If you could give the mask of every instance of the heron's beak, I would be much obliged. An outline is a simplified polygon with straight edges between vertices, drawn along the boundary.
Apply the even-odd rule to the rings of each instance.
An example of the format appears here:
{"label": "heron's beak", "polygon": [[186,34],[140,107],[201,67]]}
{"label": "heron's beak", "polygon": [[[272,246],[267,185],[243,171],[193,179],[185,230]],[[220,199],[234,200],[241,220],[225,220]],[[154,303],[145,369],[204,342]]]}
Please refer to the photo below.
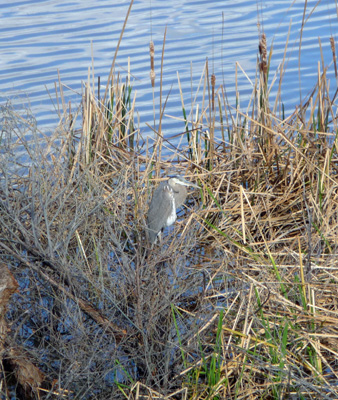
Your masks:
{"label": "heron's beak", "polygon": [[201,188],[197,185],[192,183],[190,183],[190,186],[197,189],[199,189]]}

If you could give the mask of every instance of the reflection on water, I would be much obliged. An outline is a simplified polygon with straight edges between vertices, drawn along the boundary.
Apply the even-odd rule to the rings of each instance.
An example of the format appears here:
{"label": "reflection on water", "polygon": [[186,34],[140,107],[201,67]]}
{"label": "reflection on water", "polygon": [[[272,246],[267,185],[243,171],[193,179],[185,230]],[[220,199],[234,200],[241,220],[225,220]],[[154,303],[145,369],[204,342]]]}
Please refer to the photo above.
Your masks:
{"label": "reflection on water", "polygon": [[[267,35],[269,45],[273,42],[274,53],[271,65],[271,78],[282,59],[289,28],[290,34],[287,55],[287,73],[283,81],[282,94],[287,110],[299,101],[299,86],[304,97],[312,88],[321,56],[318,41],[320,37],[325,64],[331,63],[332,57],[328,38],[337,34],[336,21],[337,17],[334,3],[322,2],[315,9],[307,8],[302,38],[300,65],[301,69],[301,82],[299,82],[298,66],[300,31],[303,18],[303,3],[283,1],[232,0],[226,1],[175,1],[165,2],[154,0],[150,2],[136,1],[133,6],[119,52],[116,67],[123,77],[126,73],[129,56],[133,78],[133,88],[137,95],[136,109],[139,113],[142,131],[147,135],[148,129],[145,124],[153,121],[152,91],[149,76],[149,43],[152,37],[155,44],[156,70],[155,102],[158,108],[161,54],[164,32],[167,27],[163,76],[163,96],[170,94],[166,107],[166,115],[182,118],[181,103],[177,78],[179,72],[186,109],[190,111],[192,99],[197,89],[206,58],[209,60],[209,71],[216,74],[216,86],[224,83],[231,104],[235,105],[235,65],[237,61],[254,83],[258,42],[258,23]],[[125,16],[130,2],[122,1],[115,4],[108,0],[94,1],[26,0],[0,6],[2,24],[0,28],[0,52],[0,94],[3,99],[20,96],[18,103],[23,101],[31,107],[41,130],[53,129],[58,121],[57,111],[61,107],[56,103],[54,82],[58,80],[58,70],[63,83],[66,102],[72,100],[73,111],[81,101],[81,81],[86,81],[93,53],[96,77],[101,76],[102,85],[107,78]],[[239,69],[238,82],[241,104],[244,108],[252,88],[251,83]],[[173,134],[184,130],[184,123],[165,116],[163,123],[164,132]]]}

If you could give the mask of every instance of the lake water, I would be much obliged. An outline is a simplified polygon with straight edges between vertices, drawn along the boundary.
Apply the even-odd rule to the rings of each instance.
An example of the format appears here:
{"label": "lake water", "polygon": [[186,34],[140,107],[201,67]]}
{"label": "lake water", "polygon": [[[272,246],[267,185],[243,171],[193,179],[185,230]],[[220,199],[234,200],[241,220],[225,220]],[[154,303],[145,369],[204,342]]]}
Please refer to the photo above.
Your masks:
{"label": "lake water", "polygon": [[[161,55],[165,26],[167,30],[164,61],[163,90],[164,99],[170,91],[165,114],[181,118],[182,114],[177,75],[179,71],[186,106],[188,113],[192,95],[196,92],[206,58],[209,60],[209,71],[216,74],[216,86],[224,83],[231,103],[235,106],[235,66],[237,61],[254,82],[259,33],[257,23],[267,36],[269,46],[274,42],[274,49],[271,68],[272,75],[282,59],[289,26],[291,31],[287,55],[287,71],[282,89],[283,100],[289,110],[300,101],[299,90],[301,85],[303,97],[309,93],[315,83],[319,63],[321,59],[318,37],[321,41],[325,64],[333,62],[329,39],[331,35],[337,40],[337,13],[335,2],[331,0],[308,1],[303,32],[300,63],[301,71],[301,84],[298,75],[300,33],[303,19],[304,2],[283,0],[246,0],[206,1],[198,0],[144,1],[134,1],[117,59],[116,70],[125,76],[130,56],[133,90],[137,93],[136,108],[139,114],[141,131],[145,136],[149,131],[145,123],[153,123],[152,91],[149,75],[150,64],[149,43],[152,37],[155,44],[156,82],[155,97],[158,105]],[[92,0],[26,0],[9,2],[2,0],[0,4],[1,21],[0,34],[0,88],[1,104],[9,98],[16,104],[29,104],[41,130],[47,132],[54,129],[59,119],[55,111],[56,99],[54,85],[60,72],[66,100],[71,100],[73,110],[81,103],[82,82],[87,81],[88,69],[94,56],[95,75],[105,84],[130,1]],[[183,123],[166,116],[163,122],[164,133],[176,134],[184,129]],[[239,90],[243,106],[251,91],[251,83],[239,72]],[[336,87],[335,77],[331,75],[331,87]]]}

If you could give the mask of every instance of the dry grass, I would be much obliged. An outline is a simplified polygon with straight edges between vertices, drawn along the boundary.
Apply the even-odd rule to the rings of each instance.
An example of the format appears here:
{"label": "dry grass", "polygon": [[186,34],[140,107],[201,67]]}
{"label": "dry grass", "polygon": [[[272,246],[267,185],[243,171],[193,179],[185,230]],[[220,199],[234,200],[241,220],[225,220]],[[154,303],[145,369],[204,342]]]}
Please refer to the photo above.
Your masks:
{"label": "dry grass", "polygon": [[[263,36],[260,48],[260,62],[250,105],[246,113],[228,104],[225,89],[209,79],[207,66],[202,77],[203,103],[191,119],[182,101],[184,134],[181,148],[176,148],[157,131],[152,146],[142,138],[134,122],[135,103],[128,83],[112,75],[105,102],[99,100],[88,81],[83,99],[82,131],[73,132],[74,117],[65,118],[53,137],[41,139],[32,121],[20,118],[10,106],[2,108],[3,125],[6,129],[6,156],[2,157],[0,166],[2,177],[0,210],[1,256],[21,285],[9,309],[12,345],[25,350],[44,373],[44,391],[32,383],[32,397],[37,393],[47,398],[214,399],[260,398],[265,399],[337,398],[337,349],[338,345],[337,284],[337,130],[335,97],[330,98],[326,70],[318,72],[318,81],[310,97],[289,117],[277,115],[282,103],[279,89],[275,98],[270,98],[272,79],[268,77],[270,56]],[[201,186],[200,193],[191,196],[175,227],[165,234],[162,245],[150,250],[145,240],[145,217],[153,186],[162,174],[173,170],[196,180]],[[2,396],[9,399],[12,388],[8,382],[10,351],[3,356]],[[24,138],[29,132],[35,139],[28,144]]]}

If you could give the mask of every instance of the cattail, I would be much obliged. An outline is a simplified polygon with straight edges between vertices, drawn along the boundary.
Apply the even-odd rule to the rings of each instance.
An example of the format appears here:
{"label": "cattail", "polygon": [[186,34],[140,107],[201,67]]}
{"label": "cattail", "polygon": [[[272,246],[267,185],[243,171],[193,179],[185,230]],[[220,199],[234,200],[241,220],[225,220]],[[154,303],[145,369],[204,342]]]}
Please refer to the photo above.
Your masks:
{"label": "cattail", "polygon": [[336,80],[337,78],[337,68],[336,57],[335,44],[334,39],[331,35],[330,40],[331,48],[333,56],[333,59],[335,71]]}
{"label": "cattail", "polygon": [[267,73],[267,50],[266,35],[263,33],[260,40],[259,47],[259,51],[261,60],[260,65],[260,71],[264,73],[265,76]]}
{"label": "cattail", "polygon": [[211,75],[211,79],[212,95],[212,111],[214,111],[214,104],[215,92],[215,88],[216,78],[215,74],[213,74]]}
{"label": "cattail", "polygon": [[150,51],[151,67],[150,74],[151,82],[153,89],[155,86],[155,76],[156,76],[154,68],[154,44],[152,40],[150,43]]}

